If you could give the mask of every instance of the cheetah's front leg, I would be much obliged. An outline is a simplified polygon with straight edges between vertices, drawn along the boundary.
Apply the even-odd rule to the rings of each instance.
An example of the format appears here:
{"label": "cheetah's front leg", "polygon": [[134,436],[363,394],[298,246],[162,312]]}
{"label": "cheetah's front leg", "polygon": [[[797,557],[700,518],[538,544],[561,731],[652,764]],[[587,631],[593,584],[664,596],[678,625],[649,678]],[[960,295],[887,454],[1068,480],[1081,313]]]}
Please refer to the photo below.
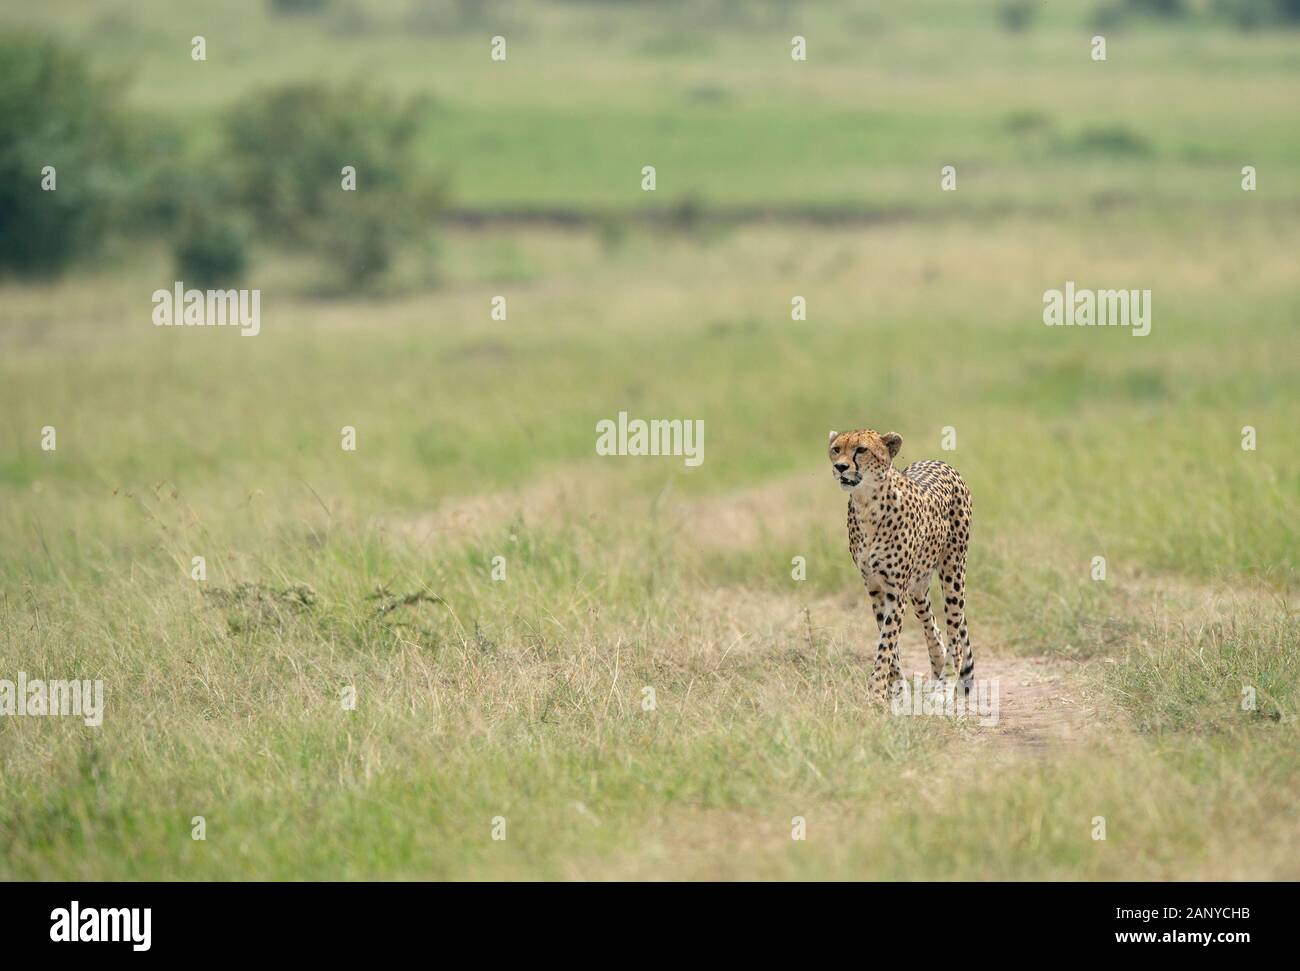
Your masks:
{"label": "cheetah's front leg", "polygon": [[870,685],[873,696],[882,701],[887,699],[891,686],[902,680],[898,656],[898,640],[901,627],[901,602],[897,593],[890,591],[873,590],[869,591],[880,632],[880,637]]}

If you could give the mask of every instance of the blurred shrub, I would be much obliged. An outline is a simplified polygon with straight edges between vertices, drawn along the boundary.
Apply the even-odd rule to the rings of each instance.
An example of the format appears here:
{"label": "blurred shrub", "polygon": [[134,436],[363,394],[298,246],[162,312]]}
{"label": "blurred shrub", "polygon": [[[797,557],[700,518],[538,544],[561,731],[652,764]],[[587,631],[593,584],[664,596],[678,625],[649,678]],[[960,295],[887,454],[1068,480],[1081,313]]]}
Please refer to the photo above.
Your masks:
{"label": "blurred shrub", "polygon": [[1184,0],[1127,0],[1128,7],[1136,13],[1166,17],[1178,17],[1186,15],[1189,11]]}
{"label": "blurred shrub", "polygon": [[[122,166],[128,140],[121,110],[122,85],[91,74],[83,57],[47,40],[24,36],[0,37],[0,271],[47,276],[63,271],[75,258],[95,250],[127,188]],[[42,190],[42,170],[46,165],[54,167],[55,189]]]}
{"label": "blurred shrub", "polygon": [[597,226],[597,236],[602,250],[607,253],[611,253],[623,248],[627,241],[629,232],[629,225],[627,220],[613,213],[600,216]]}
{"label": "blurred shrub", "polygon": [[519,25],[519,5],[502,0],[412,0],[406,18],[406,25],[410,30],[426,32],[482,30],[490,25],[493,33],[514,32]]}
{"label": "blurred shrub", "polygon": [[290,15],[317,13],[327,8],[330,4],[330,0],[269,0],[269,6],[273,13]]}
{"label": "blurred shrub", "polygon": [[[1300,25],[1300,0],[1209,0],[1208,9],[1210,14],[1220,19],[1229,21],[1244,29],[1273,26]],[[1156,17],[1168,19],[1188,17],[1205,11],[1207,4],[1193,4],[1186,0],[1109,0],[1094,11],[1092,23],[1099,28],[1119,26],[1131,17]]]}
{"label": "blurred shrub", "polygon": [[334,5],[327,27],[331,34],[356,40],[366,35],[372,34],[382,27],[382,21],[359,0],[348,0]]}
{"label": "blurred shrub", "polygon": [[1129,10],[1118,0],[1109,0],[1098,5],[1093,11],[1089,22],[1092,29],[1102,31],[1117,29],[1123,25],[1128,18]]}
{"label": "blurred shrub", "polygon": [[230,199],[229,189],[218,174],[218,168],[210,158],[190,154],[183,143],[151,139],[150,144],[157,145],[159,150],[155,161],[145,164],[137,171],[130,200],[130,211],[124,215],[129,221],[131,231],[172,234],[180,226],[185,216],[194,210],[209,208]]}
{"label": "blurred shrub", "polygon": [[1003,123],[1006,130],[1017,135],[1029,135],[1050,131],[1055,127],[1051,117],[1037,109],[1028,108],[1014,110],[1005,116]]}
{"label": "blurred shrub", "polygon": [[690,192],[677,198],[666,211],[668,225],[672,228],[680,231],[691,232],[697,231],[707,214],[707,206],[703,198],[698,193]]}
{"label": "blurred shrub", "polygon": [[[109,228],[124,235],[165,234],[172,236],[178,273],[199,288],[229,286],[247,270],[251,227],[264,239],[312,248],[330,261],[347,287],[367,288],[390,268],[403,244],[429,233],[443,197],[442,186],[421,174],[412,146],[426,107],[421,99],[401,103],[360,86],[297,83],[250,95],[228,111],[220,144],[191,138],[171,121],[125,111],[122,85],[91,75],[83,57],[45,39],[14,35],[0,39],[0,272],[51,276],[96,248]],[[343,166],[356,168],[356,191],[343,190]],[[290,0],[275,7],[297,10],[318,6],[307,0]],[[42,189],[44,166],[53,166],[54,190]]]}
{"label": "blurred shrub", "polygon": [[413,101],[403,106],[363,88],[309,82],[292,84],[253,94],[235,106],[227,117],[226,134],[236,196],[255,216],[263,232],[294,242],[302,242],[325,215],[327,200],[340,191],[344,165],[356,167],[359,190],[368,193],[407,193],[415,204],[417,178],[411,150],[422,103]]}
{"label": "blurred shrub", "polygon": [[347,197],[332,204],[316,235],[315,246],[338,272],[337,282],[340,288],[356,291],[369,289],[392,267],[397,251],[405,240],[402,216],[389,210],[382,199],[347,192]]}
{"label": "blurred shrub", "polygon": [[1069,147],[1081,154],[1095,154],[1137,156],[1150,154],[1151,145],[1143,136],[1120,124],[1087,127],[1079,132]]}
{"label": "blurred shrub", "polygon": [[1214,0],[1213,8],[1216,13],[1240,27],[1247,29],[1278,25],[1300,25],[1300,0]]}
{"label": "blurred shrub", "polygon": [[1004,0],[998,10],[999,21],[1007,31],[1015,33],[1026,31],[1031,27],[1037,13],[1037,6],[1034,0]]}
{"label": "blurred shrub", "polygon": [[[442,189],[421,173],[412,147],[427,105],[419,99],[402,104],[360,86],[301,83],[252,94],[228,113],[225,157],[230,166],[232,198],[251,215],[266,238],[314,248],[339,266],[344,280],[358,287],[366,286],[387,269],[397,248],[412,237],[427,232],[441,203]],[[356,191],[343,190],[344,166],[355,168]]]}
{"label": "blurred shrub", "polygon": [[178,278],[190,286],[203,289],[232,287],[242,281],[248,262],[248,235],[246,227],[238,218],[210,210],[189,214],[183,221],[175,246],[175,256]]}

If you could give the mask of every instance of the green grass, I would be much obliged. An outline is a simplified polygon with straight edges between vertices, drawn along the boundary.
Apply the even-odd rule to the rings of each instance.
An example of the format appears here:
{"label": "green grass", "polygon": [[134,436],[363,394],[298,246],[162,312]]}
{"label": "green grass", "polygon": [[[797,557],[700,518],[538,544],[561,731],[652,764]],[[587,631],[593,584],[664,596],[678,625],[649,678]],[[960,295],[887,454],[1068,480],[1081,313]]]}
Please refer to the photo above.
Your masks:
{"label": "green grass", "polygon": [[[1207,19],[1171,24],[1137,21],[1110,32],[1107,62],[1090,60],[1092,0],[1052,5],[1032,30],[1016,35],[1000,27],[997,2],[921,4],[822,4],[767,11],[739,24],[737,4],[708,13],[683,4],[654,11],[611,4],[506,4],[469,21],[451,15],[451,3],[343,4],[320,16],[274,17],[262,0],[210,5],[79,2],[8,13],[4,21],[22,29],[53,29],[94,52],[104,68],[129,75],[137,104],[202,135],[232,98],[253,88],[310,76],[431,95],[437,103],[424,144],[429,166],[447,177],[458,209],[658,210],[688,201],[719,209],[820,209],[852,213],[996,214],[1020,205],[1071,213],[1118,203],[1129,209],[1169,209],[1194,196],[1199,206],[1237,211],[1241,165],[1255,164],[1274,204],[1294,207],[1300,198],[1300,132],[1287,122],[1298,94],[1294,38],[1286,32],[1241,34]],[[654,195],[638,189],[642,165],[656,165],[660,186]],[[958,167],[957,192],[937,192],[941,166]],[[507,61],[491,62],[488,41],[496,33],[507,37]],[[199,64],[188,57],[191,36],[208,38],[208,60]],[[808,61],[790,60],[790,37],[808,37]]]}
{"label": "green grass", "polygon": [[[103,678],[108,706],[101,729],[70,719],[0,717],[0,877],[12,879],[658,878],[1297,879],[1297,568],[1300,462],[1295,421],[1297,180],[1293,38],[1228,32],[1207,21],[1117,31],[1105,66],[1086,60],[1089,4],[1052,5],[1024,37],[1002,33],[990,4],[823,7],[783,22],[767,7],[739,26],[684,7],[669,15],[541,3],[512,12],[508,68],[486,60],[487,25],[415,30],[403,5],[277,21],[253,4],[204,15],[161,4],[41,7],[22,19],[94,47],[105,67],[135,67],[134,101],[199,131],[241,90],[277,79],[378,69],[382,88],[432,91],[439,100],[424,157],[451,175],[452,205],[469,210],[637,211],[681,203],[783,215],[856,210],[848,226],[783,220],[671,230],[629,218],[613,236],[596,225],[444,229],[435,267],[411,252],[388,294],[367,299],[321,299],[318,276],[292,253],[258,251],[249,285],[263,288],[261,335],[151,326],[149,294],[173,274],[164,245],[132,242],[56,284],[0,283],[0,677]],[[1083,727],[1029,746],[1008,726],[890,717],[867,702],[871,626],[843,538],[843,498],[824,468],[825,431],[865,425],[903,435],[902,459],[943,458],[959,468],[976,497],[968,598],[978,674],[1043,663]],[[1152,289],[1152,333],[1043,327],[1041,293],[1070,279],[1084,286]],[[594,423],[618,413],[705,420],[705,461],[597,457]],[[785,50],[792,32],[810,36],[811,61],[792,65]],[[188,62],[188,36],[207,31],[210,62]],[[659,165],[660,193],[636,189],[641,164]],[[939,165],[959,165],[959,191],[938,192]],[[1260,192],[1240,192],[1238,169],[1260,166]],[[793,295],[808,298],[809,320],[789,320]],[[494,294],[508,296],[508,321],[489,318]],[[919,663],[921,642],[909,617],[904,645]],[[358,451],[340,449],[341,426],[357,427]],[[1258,450],[1241,450],[1241,426],[1257,428]],[[44,425],[57,428],[57,451],[39,449]],[[192,817],[206,817],[207,842],[191,840]],[[207,580],[191,580],[192,556],[206,557]],[[808,840],[790,840],[794,816],[807,819]],[[1003,696],[1033,687],[1008,674]]]}

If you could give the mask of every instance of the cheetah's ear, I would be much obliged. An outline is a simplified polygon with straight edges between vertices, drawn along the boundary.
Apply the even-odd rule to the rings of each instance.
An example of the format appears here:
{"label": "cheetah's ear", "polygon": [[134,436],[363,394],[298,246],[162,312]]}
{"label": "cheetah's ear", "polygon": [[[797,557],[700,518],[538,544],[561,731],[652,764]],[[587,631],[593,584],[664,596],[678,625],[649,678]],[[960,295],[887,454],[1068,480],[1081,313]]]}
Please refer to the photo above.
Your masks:
{"label": "cheetah's ear", "polygon": [[882,440],[888,450],[891,460],[898,455],[902,445],[902,438],[896,433],[891,432],[882,436]]}
{"label": "cheetah's ear", "polygon": [[830,431],[829,436],[828,442],[828,446],[838,437],[839,433],[836,431]]}

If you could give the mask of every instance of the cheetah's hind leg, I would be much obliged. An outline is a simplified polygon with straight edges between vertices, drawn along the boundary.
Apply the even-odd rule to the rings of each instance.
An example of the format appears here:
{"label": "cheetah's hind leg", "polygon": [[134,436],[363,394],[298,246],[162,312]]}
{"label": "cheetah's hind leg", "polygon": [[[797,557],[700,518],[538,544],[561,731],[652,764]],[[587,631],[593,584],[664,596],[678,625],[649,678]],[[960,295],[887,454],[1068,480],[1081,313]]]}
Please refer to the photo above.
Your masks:
{"label": "cheetah's hind leg", "polygon": [[914,612],[922,627],[927,645],[931,667],[933,687],[936,691],[942,691],[944,687],[944,670],[946,659],[946,651],[933,613],[928,590],[911,593],[911,600]]}
{"label": "cheetah's hind leg", "polygon": [[965,550],[950,550],[940,567],[940,576],[944,599],[944,608],[949,647],[955,669],[965,694],[969,695],[973,686],[973,653],[969,639],[965,611]]}

